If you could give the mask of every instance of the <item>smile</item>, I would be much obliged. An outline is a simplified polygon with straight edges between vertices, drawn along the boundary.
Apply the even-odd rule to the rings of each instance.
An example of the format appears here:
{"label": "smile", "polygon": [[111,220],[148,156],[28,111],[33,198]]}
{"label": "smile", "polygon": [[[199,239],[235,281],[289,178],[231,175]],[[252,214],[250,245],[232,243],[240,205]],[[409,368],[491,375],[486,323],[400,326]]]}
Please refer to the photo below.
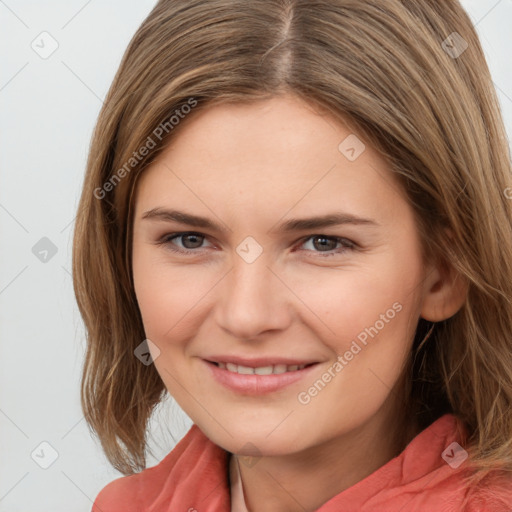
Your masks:
{"label": "smile", "polygon": [[219,361],[203,360],[203,361],[213,380],[222,386],[237,394],[257,396],[275,392],[282,390],[306,378],[318,367],[319,363],[297,364],[285,364],[281,362],[278,364],[269,364],[269,362],[253,362],[254,366],[249,366],[237,364],[230,362],[223,362],[219,357]]}
{"label": "smile", "polygon": [[234,363],[226,363],[220,362],[216,364],[220,369],[225,369],[231,372],[246,375],[253,375],[251,374],[261,375],[282,374],[287,372],[291,372],[303,369],[307,366],[306,364],[302,365],[288,365],[280,364],[257,367],[251,367],[233,364]]}

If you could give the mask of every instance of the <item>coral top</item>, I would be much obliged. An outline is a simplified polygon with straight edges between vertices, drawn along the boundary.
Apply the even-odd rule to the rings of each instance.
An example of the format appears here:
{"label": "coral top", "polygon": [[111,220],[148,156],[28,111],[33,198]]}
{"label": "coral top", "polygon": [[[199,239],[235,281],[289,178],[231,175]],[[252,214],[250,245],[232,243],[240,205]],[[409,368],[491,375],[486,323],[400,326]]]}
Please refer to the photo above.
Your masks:
{"label": "coral top", "polygon": [[[460,441],[458,423],[454,416],[447,413],[414,438],[400,455],[394,458],[364,479],[332,498],[319,508],[318,512],[512,512],[512,477],[496,474],[486,479],[484,484],[469,489],[464,487],[462,479],[467,470],[466,454],[459,445]],[[92,512],[239,512],[245,510],[242,488],[237,474],[229,471],[230,453],[211,442],[194,424],[186,435],[159,464],[134,475],[119,478],[106,486],[99,494],[94,503]],[[232,506],[231,489],[233,489],[233,511]]]}

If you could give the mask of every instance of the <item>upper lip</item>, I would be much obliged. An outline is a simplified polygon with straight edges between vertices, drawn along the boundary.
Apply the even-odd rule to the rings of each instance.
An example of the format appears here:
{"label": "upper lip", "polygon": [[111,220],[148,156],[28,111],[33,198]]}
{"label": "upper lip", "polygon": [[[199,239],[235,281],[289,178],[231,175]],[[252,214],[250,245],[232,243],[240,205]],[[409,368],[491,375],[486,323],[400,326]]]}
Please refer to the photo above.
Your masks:
{"label": "upper lip", "polygon": [[318,363],[319,361],[311,359],[298,359],[282,357],[261,357],[255,358],[243,357],[239,357],[231,355],[221,355],[217,356],[205,357],[205,360],[216,363],[229,363],[241,366],[257,368],[258,367],[281,365],[291,366],[296,365],[298,366]]}

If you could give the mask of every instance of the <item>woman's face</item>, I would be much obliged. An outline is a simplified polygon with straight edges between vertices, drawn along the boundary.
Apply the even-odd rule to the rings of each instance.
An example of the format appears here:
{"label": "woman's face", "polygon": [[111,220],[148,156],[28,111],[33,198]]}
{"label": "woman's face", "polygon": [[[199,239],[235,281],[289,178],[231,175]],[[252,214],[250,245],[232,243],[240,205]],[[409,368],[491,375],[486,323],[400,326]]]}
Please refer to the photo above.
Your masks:
{"label": "woman's face", "polygon": [[411,209],[387,167],[375,151],[329,115],[321,115],[293,96],[281,96],[260,103],[210,107],[187,121],[163,153],[142,175],[137,190],[134,222],[133,269],[136,295],[156,367],[169,392],[209,438],[230,452],[242,453],[254,445],[262,455],[295,453],[354,432],[396,406],[391,400],[412,340],[430,283],[420,255],[420,243]]}

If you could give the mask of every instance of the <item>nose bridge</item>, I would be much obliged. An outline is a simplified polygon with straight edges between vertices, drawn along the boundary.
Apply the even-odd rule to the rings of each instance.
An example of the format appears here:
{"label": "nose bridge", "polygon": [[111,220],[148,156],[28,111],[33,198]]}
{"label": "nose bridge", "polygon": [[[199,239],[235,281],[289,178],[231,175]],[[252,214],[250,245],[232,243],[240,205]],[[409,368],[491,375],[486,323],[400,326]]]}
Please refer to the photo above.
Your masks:
{"label": "nose bridge", "polygon": [[225,280],[222,290],[222,296],[217,305],[217,321],[221,327],[229,331],[238,338],[252,338],[265,331],[285,328],[290,319],[289,306],[282,284],[271,271],[271,262],[266,255],[261,254],[254,260],[234,254],[233,259],[233,268]]}

